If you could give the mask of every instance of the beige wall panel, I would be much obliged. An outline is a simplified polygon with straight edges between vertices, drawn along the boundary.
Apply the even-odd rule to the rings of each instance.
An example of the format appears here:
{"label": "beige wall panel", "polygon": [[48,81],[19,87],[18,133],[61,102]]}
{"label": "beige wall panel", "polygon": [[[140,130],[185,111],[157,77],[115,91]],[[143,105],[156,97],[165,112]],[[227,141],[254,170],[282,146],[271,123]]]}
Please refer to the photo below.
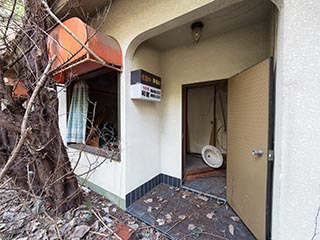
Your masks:
{"label": "beige wall panel", "polygon": [[[240,216],[245,223],[258,239],[265,239],[266,190],[267,162],[268,128],[268,124],[269,84],[269,59],[260,63],[229,79],[228,84],[228,153],[227,176],[227,200],[232,207]],[[263,156],[259,157],[250,154],[255,149],[259,149],[263,150]]]}
{"label": "beige wall panel", "polygon": [[210,141],[210,137],[212,128],[212,124],[210,123],[214,121],[214,89],[213,85],[208,87],[200,87],[192,88],[188,90],[188,133],[191,153],[201,153],[203,146],[208,145]]}

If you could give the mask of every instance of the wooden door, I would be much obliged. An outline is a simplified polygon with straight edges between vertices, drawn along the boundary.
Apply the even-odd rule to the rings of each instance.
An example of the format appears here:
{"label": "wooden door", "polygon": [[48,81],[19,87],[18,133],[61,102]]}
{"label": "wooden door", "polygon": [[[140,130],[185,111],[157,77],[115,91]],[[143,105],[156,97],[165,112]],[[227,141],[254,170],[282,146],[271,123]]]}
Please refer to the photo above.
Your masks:
{"label": "wooden door", "polygon": [[[266,217],[268,152],[269,112],[269,98],[270,68],[271,60],[267,59],[229,79],[228,84],[228,124],[227,165],[227,201],[237,213],[255,236],[258,239],[265,239],[266,235]],[[258,155],[260,151],[263,155]]]}

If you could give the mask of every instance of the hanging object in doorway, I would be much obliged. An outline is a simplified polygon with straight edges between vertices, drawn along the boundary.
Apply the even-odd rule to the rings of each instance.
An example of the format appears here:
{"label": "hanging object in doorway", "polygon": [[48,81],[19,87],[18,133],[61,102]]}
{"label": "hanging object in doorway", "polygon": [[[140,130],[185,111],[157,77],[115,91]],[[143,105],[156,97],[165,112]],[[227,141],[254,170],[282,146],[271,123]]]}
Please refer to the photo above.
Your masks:
{"label": "hanging object in doorway", "polygon": [[211,167],[214,168],[218,168],[222,166],[223,162],[223,157],[219,149],[211,145],[205,145],[202,149],[202,157],[205,163]]}

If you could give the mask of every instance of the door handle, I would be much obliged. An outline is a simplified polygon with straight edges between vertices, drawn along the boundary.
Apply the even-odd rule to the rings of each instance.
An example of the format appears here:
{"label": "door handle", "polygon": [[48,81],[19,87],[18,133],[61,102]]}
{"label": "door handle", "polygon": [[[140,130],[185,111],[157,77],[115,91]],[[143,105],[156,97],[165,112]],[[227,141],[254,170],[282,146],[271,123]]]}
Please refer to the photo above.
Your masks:
{"label": "door handle", "polygon": [[255,150],[252,150],[252,155],[259,157],[261,157],[263,154],[263,150],[259,149]]}

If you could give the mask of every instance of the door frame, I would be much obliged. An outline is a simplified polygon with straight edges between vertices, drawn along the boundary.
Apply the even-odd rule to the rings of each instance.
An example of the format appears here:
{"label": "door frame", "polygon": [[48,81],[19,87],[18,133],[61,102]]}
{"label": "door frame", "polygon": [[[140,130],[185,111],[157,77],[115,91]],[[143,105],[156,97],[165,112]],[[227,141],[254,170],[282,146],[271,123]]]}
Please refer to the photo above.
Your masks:
{"label": "door frame", "polygon": [[183,84],[182,87],[182,135],[181,133],[182,139],[182,168],[182,174],[181,178],[182,180],[182,184],[183,184],[186,174],[185,169],[186,171],[186,165],[187,145],[188,134],[187,123],[187,118],[188,110],[187,112],[188,102],[188,90],[192,88],[197,88],[210,86],[214,86],[225,82],[227,85],[227,79],[220,79],[218,80],[213,80],[202,82],[193,83],[187,84]]}
{"label": "door frame", "polygon": [[[276,89],[276,75],[276,68],[273,57],[270,57],[269,82],[269,104],[268,135],[268,150],[272,152],[268,152],[267,173],[266,208],[266,227],[265,225],[266,238],[267,240],[271,239],[272,233],[272,216],[273,188],[274,166],[274,158],[275,160],[274,151],[275,129],[275,125]],[[215,85],[224,81],[228,81],[228,79],[223,79],[219,80],[215,80],[203,82],[187,84],[182,84],[182,132],[181,136],[182,146],[182,174],[181,178],[183,184],[185,176],[186,161],[187,147],[187,126],[186,121],[187,119],[188,89],[196,87],[202,87]]]}
{"label": "door frame", "polygon": [[269,108],[268,131],[268,150],[267,175],[267,182],[266,205],[266,239],[271,239],[272,233],[272,212],[273,192],[273,188],[274,166],[274,158],[275,160],[274,152],[275,130],[275,123],[276,93],[276,75],[275,77],[276,71],[276,67],[274,63],[274,57],[269,58],[270,63],[269,74]]}

